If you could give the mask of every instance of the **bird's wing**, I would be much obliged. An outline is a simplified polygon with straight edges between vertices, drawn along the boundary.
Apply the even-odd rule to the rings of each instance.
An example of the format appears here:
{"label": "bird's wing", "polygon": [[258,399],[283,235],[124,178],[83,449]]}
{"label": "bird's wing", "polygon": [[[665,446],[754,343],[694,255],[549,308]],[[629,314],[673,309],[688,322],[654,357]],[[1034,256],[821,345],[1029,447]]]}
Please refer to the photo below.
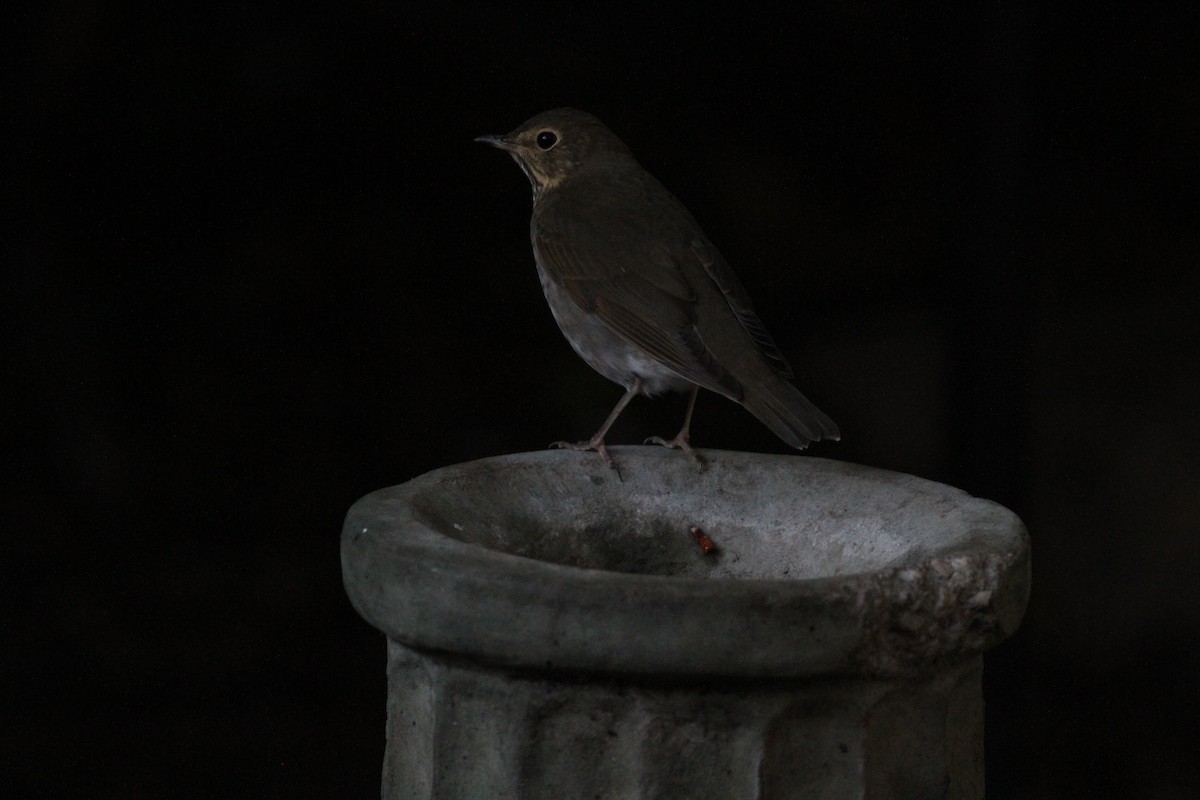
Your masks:
{"label": "bird's wing", "polygon": [[721,292],[738,321],[773,369],[784,378],[793,378],[793,371],[752,306],[748,294],[732,270],[716,248],[701,238],[694,238],[690,244],[692,253]]}
{"label": "bird's wing", "polygon": [[670,249],[659,241],[662,231],[653,219],[621,217],[619,206],[610,213],[555,213],[538,215],[534,227],[534,246],[543,269],[587,312],[595,315],[618,336],[688,380],[738,401],[742,396],[742,385],[715,359],[695,328],[696,293]]}

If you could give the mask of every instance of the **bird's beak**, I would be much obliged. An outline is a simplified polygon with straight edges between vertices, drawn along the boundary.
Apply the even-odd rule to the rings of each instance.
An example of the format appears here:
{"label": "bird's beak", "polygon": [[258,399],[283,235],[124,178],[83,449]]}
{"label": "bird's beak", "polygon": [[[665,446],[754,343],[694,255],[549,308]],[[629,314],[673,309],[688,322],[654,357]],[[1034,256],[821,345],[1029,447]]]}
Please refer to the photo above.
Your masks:
{"label": "bird's beak", "polygon": [[512,151],[515,147],[514,143],[500,135],[484,135],[474,139],[475,142],[484,143],[503,150]]}

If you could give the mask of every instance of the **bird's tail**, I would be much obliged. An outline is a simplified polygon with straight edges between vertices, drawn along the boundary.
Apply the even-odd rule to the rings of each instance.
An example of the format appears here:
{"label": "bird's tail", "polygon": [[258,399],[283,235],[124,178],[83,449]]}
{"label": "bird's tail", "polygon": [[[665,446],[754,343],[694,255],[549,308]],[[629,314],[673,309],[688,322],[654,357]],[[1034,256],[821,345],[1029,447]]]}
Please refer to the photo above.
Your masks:
{"label": "bird's tail", "polygon": [[744,394],[741,402],[745,407],[789,445],[802,449],[812,442],[824,439],[840,440],[840,433],[836,424],[784,378],[773,372],[764,364],[755,380],[743,382]]}

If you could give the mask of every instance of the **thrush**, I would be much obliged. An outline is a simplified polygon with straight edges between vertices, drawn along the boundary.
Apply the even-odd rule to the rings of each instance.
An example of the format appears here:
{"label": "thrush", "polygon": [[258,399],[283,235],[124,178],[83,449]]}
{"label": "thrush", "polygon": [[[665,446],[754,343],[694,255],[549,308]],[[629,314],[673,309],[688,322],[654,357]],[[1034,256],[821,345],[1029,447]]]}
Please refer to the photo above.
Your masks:
{"label": "thrush", "polygon": [[837,426],[790,383],[794,373],[753,308],[746,290],[683,204],[641,166],[624,143],[592,115],[569,107],[541,112],[508,134],[483,136],[475,140],[508,152],[532,183],[533,203],[530,232],[537,271],[552,314],[572,348],[594,369],[626,390],[596,434],[583,442],[554,442],[551,447],[596,451],[608,466],[614,466],[604,444],[608,430],[633,397],[675,391],[691,392],[682,427],[673,438],[651,437],[645,441],[683,450],[699,461],[690,444],[690,427],[697,394],[701,387],[740,403],[789,445],[802,449],[815,440],[840,438]]}

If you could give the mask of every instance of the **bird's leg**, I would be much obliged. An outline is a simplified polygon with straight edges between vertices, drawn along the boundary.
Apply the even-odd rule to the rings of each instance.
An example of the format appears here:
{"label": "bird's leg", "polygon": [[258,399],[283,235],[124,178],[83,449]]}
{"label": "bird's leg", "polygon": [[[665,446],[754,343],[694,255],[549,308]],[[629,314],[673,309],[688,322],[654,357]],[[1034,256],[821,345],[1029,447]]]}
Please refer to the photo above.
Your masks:
{"label": "bird's leg", "polygon": [[590,440],[574,443],[563,441],[558,441],[551,443],[550,448],[561,448],[580,451],[593,450],[597,452],[609,468],[616,470],[616,466],[606,449],[604,439],[608,430],[631,400],[641,391],[642,381],[640,377],[635,377],[633,382],[620,399],[606,420]]}
{"label": "bird's leg", "polygon": [[699,385],[693,385],[690,395],[683,424],[680,430],[673,439],[667,440],[658,436],[652,436],[646,439],[644,443],[649,444],[657,444],[674,449],[681,449],[686,453],[698,464],[703,466],[703,461],[690,446],[690,426],[694,408],[699,389]]}

